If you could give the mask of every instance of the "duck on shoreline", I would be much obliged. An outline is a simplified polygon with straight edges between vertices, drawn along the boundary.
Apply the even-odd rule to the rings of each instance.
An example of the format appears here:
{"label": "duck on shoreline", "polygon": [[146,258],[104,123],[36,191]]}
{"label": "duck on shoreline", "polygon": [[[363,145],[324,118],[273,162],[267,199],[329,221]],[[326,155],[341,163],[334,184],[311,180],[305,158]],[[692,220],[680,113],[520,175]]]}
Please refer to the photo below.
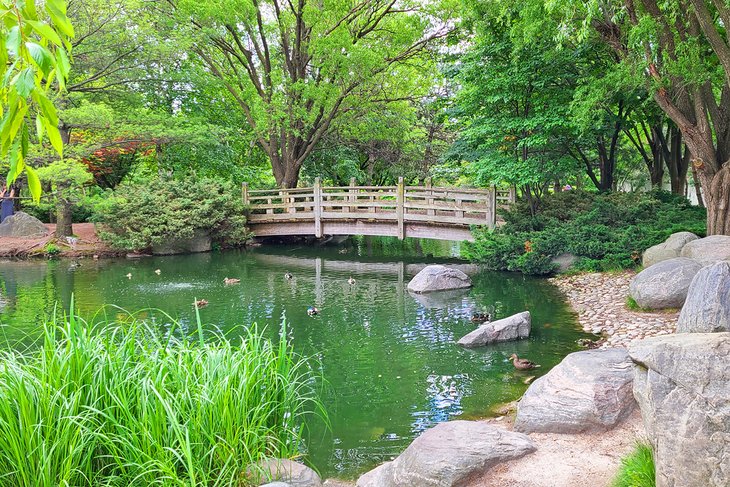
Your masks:
{"label": "duck on shoreline", "polygon": [[513,353],[508,359],[511,360],[514,367],[519,370],[530,370],[536,368],[541,366],[529,360],[525,359],[520,359],[517,355]]}

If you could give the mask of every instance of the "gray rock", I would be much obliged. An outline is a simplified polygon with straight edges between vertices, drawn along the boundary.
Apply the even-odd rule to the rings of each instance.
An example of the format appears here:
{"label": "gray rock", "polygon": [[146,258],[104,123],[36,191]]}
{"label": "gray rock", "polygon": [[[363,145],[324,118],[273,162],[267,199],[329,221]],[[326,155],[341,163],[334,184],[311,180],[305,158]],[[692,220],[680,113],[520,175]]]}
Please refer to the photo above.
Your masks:
{"label": "gray rock", "polygon": [[561,253],[550,260],[557,268],[557,272],[562,273],[568,270],[578,261],[578,257],[571,253]]}
{"label": "gray rock", "polygon": [[632,279],[629,286],[629,294],[640,307],[648,309],[679,308],[684,304],[690,284],[702,267],[697,261],[687,258],[680,257],[662,261],[643,270]]}
{"label": "gray rock", "polygon": [[17,212],[4,220],[0,225],[0,237],[33,238],[45,237],[50,233],[44,224],[36,218],[24,212]]}
{"label": "gray rock", "polygon": [[353,482],[346,481],[337,479],[328,479],[323,482],[323,487],[355,487],[355,483]]}
{"label": "gray rock", "polygon": [[210,237],[206,231],[202,230],[196,230],[193,237],[188,239],[172,239],[162,244],[153,246],[152,253],[156,255],[168,255],[192,253],[209,252],[212,248],[212,242]]}
{"label": "gray rock", "polygon": [[622,348],[581,351],[570,354],[547,374],[534,382],[519,402],[514,427],[516,431],[527,433],[537,432],[558,433],[577,433],[587,431],[605,431],[614,427],[629,415],[636,405],[632,393],[633,370],[631,361],[626,350]]}
{"label": "gray rock", "polygon": [[511,341],[526,338],[529,336],[531,328],[531,316],[529,310],[503,319],[488,323],[483,324],[473,331],[461,338],[457,343],[462,346],[468,348],[473,348],[499,342]]}
{"label": "gray rock", "polygon": [[429,265],[422,270],[409,282],[407,287],[410,292],[421,293],[448,290],[468,288],[472,286],[471,279],[463,272],[459,270],[446,267],[442,265]]}
{"label": "gray rock", "polygon": [[393,461],[382,465],[359,478],[356,487],[453,487],[467,485],[468,482],[480,477],[489,469],[501,462],[519,458],[536,450],[535,446],[530,438],[523,434],[507,431],[483,422],[473,421],[450,421],[436,426],[426,431],[420,436],[398,457]]}
{"label": "gray rock", "polygon": [[258,468],[253,468],[249,469],[249,476],[263,482],[273,482],[273,484],[266,484],[270,487],[279,483],[283,483],[290,487],[322,487],[322,481],[318,474],[310,468],[300,463],[286,459],[279,459],[273,458],[264,460],[258,463]]}
{"label": "gray rock", "polygon": [[730,262],[720,262],[703,268],[696,275],[690,285],[686,301],[681,311],[677,325],[677,333],[702,333],[730,331]]}
{"label": "gray rock", "polygon": [[642,261],[643,268],[647,268],[659,262],[670,259],[680,257],[682,248],[689,242],[700,238],[692,232],[679,232],[671,235],[662,243],[649,248],[644,253]]}
{"label": "gray rock", "polygon": [[291,487],[291,484],[286,483],[277,481],[278,482],[273,482],[265,484],[263,484],[259,487]]}
{"label": "gray rock", "polygon": [[672,335],[650,338],[632,343],[628,352],[636,364],[634,393],[639,405],[647,435],[654,449],[657,478],[656,487],[727,487],[730,483],[730,370],[727,365],[730,354],[730,333]]}
{"label": "gray rock", "polygon": [[714,235],[688,242],[682,249],[680,256],[695,259],[703,265],[708,265],[720,261],[730,260],[730,236]]}

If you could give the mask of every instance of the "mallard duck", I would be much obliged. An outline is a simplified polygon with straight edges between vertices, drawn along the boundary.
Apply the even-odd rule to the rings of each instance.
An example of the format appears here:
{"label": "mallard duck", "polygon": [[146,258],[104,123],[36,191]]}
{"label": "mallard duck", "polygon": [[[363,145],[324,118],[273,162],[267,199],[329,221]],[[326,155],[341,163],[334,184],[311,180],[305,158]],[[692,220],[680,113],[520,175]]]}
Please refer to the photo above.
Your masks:
{"label": "mallard duck", "polygon": [[602,345],[603,341],[601,340],[582,339],[578,339],[577,344],[588,349],[594,349],[598,348]]}
{"label": "mallard duck", "polygon": [[310,316],[315,316],[319,314],[319,309],[313,306],[311,306],[307,308],[307,314]]}
{"label": "mallard duck", "polygon": [[132,277],[131,271],[130,273],[126,274],[126,277],[129,279],[133,278]]}
{"label": "mallard duck", "polygon": [[194,307],[198,308],[199,309],[208,305],[209,304],[207,300],[203,299],[199,300],[194,301]]}
{"label": "mallard duck", "polygon": [[242,281],[238,278],[231,278],[225,277],[224,279],[224,283],[227,285],[237,284],[241,282]]}
{"label": "mallard duck", "polygon": [[471,322],[476,323],[480,323],[491,322],[492,318],[491,314],[489,313],[474,313],[471,318]]}
{"label": "mallard duck", "polygon": [[512,362],[514,367],[519,370],[530,370],[536,368],[541,366],[526,359],[520,359],[516,354],[512,354],[509,358]]}
{"label": "mallard duck", "polygon": [[351,286],[353,286],[357,283],[356,282],[354,278],[350,276],[348,280],[348,284]]}
{"label": "mallard duck", "polygon": [[159,269],[157,269],[153,272],[158,275],[162,274],[161,273],[161,270]]}
{"label": "mallard duck", "polygon": [[293,279],[293,275],[289,272],[288,271],[284,274],[284,278],[287,280],[289,280]]}

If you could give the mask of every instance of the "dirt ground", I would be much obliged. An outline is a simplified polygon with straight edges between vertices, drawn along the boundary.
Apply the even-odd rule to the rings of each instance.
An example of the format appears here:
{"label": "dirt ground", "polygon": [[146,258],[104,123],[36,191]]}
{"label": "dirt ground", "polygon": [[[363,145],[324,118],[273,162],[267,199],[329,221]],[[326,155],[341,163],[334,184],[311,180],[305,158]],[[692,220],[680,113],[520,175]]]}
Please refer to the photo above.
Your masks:
{"label": "dirt ground", "polygon": [[100,241],[97,235],[93,223],[82,223],[73,225],[73,232],[78,240],[73,244],[62,241],[54,241],[55,224],[45,224],[50,232],[49,236],[33,239],[4,237],[0,237],[0,257],[28,257],[36,255],[43,255],[45,246],[52,241],[61,249],[61,255],[65,257],[92,257],[93,255],[106,256],[119,254]]}
{"label": "dirt ground", "polygon": [[644,438],[644,429],[638,409],[619,426],[607,432],[570,435],[535,433],[529,435],[537,445],[537,451],[520,459],[505,463],[492,468],[478,481],[472,483],[467,487],[608,487],[617,471],[622,457],[632,451],[637,441]]}

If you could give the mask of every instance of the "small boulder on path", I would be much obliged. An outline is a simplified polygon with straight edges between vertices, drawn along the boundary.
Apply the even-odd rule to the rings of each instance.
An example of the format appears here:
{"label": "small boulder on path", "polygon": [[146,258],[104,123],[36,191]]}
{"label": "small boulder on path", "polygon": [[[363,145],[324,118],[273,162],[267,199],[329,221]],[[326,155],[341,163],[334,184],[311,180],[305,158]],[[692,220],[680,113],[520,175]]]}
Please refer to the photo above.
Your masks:
{"label": "small boulder on path", "polygon": [[671,235],[662,243],[649,248],[643,253],[642,263],[643,267],[647,268],[657,263],[662,261],[679,257],[684,246],[689,242],[700,238],[692,232],[679,232]]}
{"label": "small boulder on path", "polygon": [[696,274],[690,285],[685,303],[680,313],[677,325],[677,333],[704,333],[730,331],[730,262],[723,261],[703,268]]}
{"label": "small boulder on path", "polygon": [[688,242],[682,249],[681,256],[694,259],[703,265],[707,265],[722,261],[730,260],[730,236],[718,235],[714,235]]}
{"label": "small boulder on path", "polygon": [[0,225],[0,237],[31,238],[38,238],[47,236],[50,232],[42,222],[33,216],[23,212],[19,212],[7,217]]}
{"label": "small boulder on path", "polygon": [[579,433],[587,431],[607,431],[629,416],[636,404],[632,394],[633,372],[632,363],[626,350],[622,348],[613,348],[575,352],[570,354],[547,374],[534,382],[519,402],[514,426],[515,430],[525,433],[539,432],[550,433]]}
{"label": "small boulder on path", "polygon": [[643,270],[633,278],[629,286],[629,294],[641,308],[650,309],[679,308],[684,304],[690,284],[702,267],[699,263],[692,259],[680,257],[662,261]]}
{"label": "small boulder on path", "polygon": [[472,348],[500,342],[512,341],[529,337],[531,326],[531,316],[529,310],[503,319],[488,323],[483,324],[473,331],[461,338],[457,343],[466,348]]}
{"label": "small boulder on path", "polygon": [[410,292],[419,293],[468,288],[472,286],[471,279],[462,271],[441,265],[429,265],[422,270],[409,282],[407,287]]}
{"label": "small boulder on path", "polygon": [[488,469],[502,462],[518,458],[535,451],[535,446],[531,439],[524,434],[507,431],[484,422],[457,420],[439,424],[425,432],[413,441],[405,451],[393,461],[382,465],[360,477],[357,482],[357,487],[455,487],[467,485],[469,481],[480,478]]}

